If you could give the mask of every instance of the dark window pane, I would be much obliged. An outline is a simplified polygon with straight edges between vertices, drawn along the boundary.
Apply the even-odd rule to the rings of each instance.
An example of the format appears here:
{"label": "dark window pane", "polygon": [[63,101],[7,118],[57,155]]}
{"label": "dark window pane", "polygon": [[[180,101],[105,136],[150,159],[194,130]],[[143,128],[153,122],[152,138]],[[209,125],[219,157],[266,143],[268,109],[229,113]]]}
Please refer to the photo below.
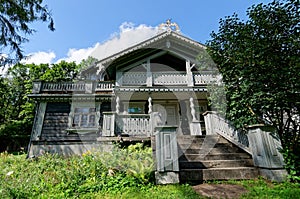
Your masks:
{"label": "dark window pane", "polygon": [[94,125],[95,127],[95,115],[90,115],[89,118],[89,126],[93,127]]}
{"label": "dark window pane", "polygon": [[76,115],[78,114],[74,115],[73,122],[73,126],[79,126],[80,119],[80,115]]}
{"label": "dark window pane", "polygon": [[84,114],[84,115],[81,116],[81,127],[86,127],[87,125],[88,120],[87,122],[87,120],[88,116]]}

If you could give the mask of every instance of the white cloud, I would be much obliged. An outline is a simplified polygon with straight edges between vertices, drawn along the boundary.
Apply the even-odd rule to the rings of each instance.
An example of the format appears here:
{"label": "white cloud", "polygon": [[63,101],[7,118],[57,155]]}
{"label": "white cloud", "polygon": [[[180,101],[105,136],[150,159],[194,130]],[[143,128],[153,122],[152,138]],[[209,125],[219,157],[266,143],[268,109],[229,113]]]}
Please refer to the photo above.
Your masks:
{"label": "white cloud", "polygon": [[157,27],[153,27],[142,24],[138,26],[134,26],[134,24],[130,22],[123,22],[119,28],[120,29],[119,33],[113,33],[110,39],[107,41],[103,43],[96,46],[95,45],[95,50],[89,55],[96,58],[99,60],[114,54],[129,47],[141,42],[152,37],[157,34],[158,30],[158,28]]}
{"label": "white cloud", "polygon": [[94,47],[85,48],[81,49],[75,49],[73,48],[68,50],[67,56],[66,58],[62,58],[57,61],[58,62],[62,61],[63,60],[67,62],[73,62],[73,61],[78,64],[84,59],[86,59],[91,53],[92,52],[98,47],[99,43],[96,43],[94,46]]}
{"label": "white cloud", "polygon": [[[149,26],[143,24],[136,26],[131,22],[123,22],[119,27],[119,31],[111,34],[110,39],[102,43],[96,43],[94,46],[86,48],[78,49],[71,48],[68,52],[66,57],[58,59],[56,62],[57,63],[63,60],[69,62],[73,62],[80,63],[84,59],[85,59],[89,56],[95,57],[99,60],[116,53],[127,48],[152,37],[158,32],[158,28]],[[37,64],[44,63],[53,63],[56,56],[54,52],[37,52],[31,54],[27,59],[22,62],[28,64],[33,63]]]}
{"label": "white cloud", "polygon": [[36,53],[31,53],[28,57],[23,60],[22,59],[22,63],[27,64],[36,63],[34,64],[48,63],[52,63],[56,56],[54,52],[34,52]]}

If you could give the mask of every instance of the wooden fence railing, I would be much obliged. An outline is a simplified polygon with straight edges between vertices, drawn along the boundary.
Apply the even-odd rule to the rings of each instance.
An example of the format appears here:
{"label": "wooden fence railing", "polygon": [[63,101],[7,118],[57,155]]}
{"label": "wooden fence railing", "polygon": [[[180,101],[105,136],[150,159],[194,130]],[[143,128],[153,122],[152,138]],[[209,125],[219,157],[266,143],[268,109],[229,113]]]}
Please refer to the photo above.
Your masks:
{"label": "wooden fence railing", "polygon": [[230,123],[230,122],[219,115],[215,112],[207,112],[205,113],[204,114],[205,126],[206,130],[206,134],[208,135],[217,133],[221,135],[228,140],[244,150],[251,154],[253,153],[249,147],[249,141],[246,132],[241,131],[234,128]]}

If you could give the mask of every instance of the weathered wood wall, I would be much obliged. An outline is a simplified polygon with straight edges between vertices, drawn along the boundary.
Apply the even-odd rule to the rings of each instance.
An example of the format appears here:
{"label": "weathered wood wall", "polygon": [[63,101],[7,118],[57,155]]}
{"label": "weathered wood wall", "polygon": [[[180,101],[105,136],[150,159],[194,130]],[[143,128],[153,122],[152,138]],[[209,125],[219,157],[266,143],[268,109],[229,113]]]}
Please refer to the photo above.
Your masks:
{"label": "weathered wood wall", "polygon": [[53,141],[58,140],[67,140],[73,137],[73,139],[79,136],[77,135],[68,135],[68,134],[66,130],[68,127],[68,119],[70,111],[70,103],[58,103],[48,102],[47,105],[45,114],[44,119],[41,136],[41,140]]}

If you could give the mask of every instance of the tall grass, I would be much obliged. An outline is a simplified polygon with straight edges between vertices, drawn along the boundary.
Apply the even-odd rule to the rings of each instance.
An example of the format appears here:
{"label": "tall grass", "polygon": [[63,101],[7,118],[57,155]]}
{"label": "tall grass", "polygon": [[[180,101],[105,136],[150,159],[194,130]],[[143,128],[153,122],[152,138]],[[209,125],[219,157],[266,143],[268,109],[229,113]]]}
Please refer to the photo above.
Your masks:
{"label": "tall grass", "polygon": [[57,198],[76,197],[88,193],[100,192],[101,193],[116,193],[125,192],[130,188],[143,188],[153,186],[153,164],[151,148],[145,148],[140,144],[128,147],[127,149],[114,149],[112,153],[98,153],[88,152],[80,156],[75,156],[67,158],[57,155],[46,154],[36,159],[26,159],[24,154],[16,156],[6,153],[0,154],[0,195],[5,198],[20,198],[37,197],[46,198],[53,197]]}

